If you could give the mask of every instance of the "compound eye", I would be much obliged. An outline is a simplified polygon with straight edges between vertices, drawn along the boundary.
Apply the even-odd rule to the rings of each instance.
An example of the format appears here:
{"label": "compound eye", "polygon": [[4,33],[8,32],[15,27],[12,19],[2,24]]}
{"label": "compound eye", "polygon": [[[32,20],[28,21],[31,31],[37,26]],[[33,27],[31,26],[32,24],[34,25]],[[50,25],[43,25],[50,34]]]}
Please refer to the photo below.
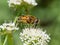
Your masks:
{"label": "compound eye", "polygon": [[35,23],[38,23],[38,19],[37,20],[36,18]]}

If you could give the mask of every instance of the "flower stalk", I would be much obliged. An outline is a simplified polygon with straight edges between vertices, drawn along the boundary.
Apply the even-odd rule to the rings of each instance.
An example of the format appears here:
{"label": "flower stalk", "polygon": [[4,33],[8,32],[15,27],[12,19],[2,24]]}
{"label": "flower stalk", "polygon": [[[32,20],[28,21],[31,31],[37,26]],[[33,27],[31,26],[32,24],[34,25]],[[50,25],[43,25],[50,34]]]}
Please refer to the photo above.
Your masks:
{"label": "flower stalk", "polygon": [[6,35],[3,45],[6,45],[8,36]]}
{"label": "flower stalk", "polygon": [[8,45],[14,45],[13,42],[13,35],[14,34],[10,33],[8,35],[7,41]]}

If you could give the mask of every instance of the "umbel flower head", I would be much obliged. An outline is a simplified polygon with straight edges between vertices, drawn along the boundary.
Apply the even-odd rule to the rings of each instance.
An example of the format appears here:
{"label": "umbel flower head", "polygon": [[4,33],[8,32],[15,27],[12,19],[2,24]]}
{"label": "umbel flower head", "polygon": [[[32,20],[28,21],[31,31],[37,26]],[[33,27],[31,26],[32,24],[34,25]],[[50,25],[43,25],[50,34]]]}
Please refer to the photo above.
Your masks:
{"label": "umbel flower head", "polygon": [[37,4],[35,0],[8,0],[8,4],[10,8],[12,5],[20,5],[25,2],[29,4],[30,5],[36,6]]}
{"label": "umbel flower head", "polygon": [[20,39],[22,40],[23,44],[24,45],[47,45],[50,39],[49,35],[45,33],[47,32],[42,30],[43,29],[37,28],[38,29],[32,28],[26,28],[22,30],[24,31],[20,33]]}
{"label": "umbel flower head", "polygon": [[9,23],[2,23],[4,24],[0,25],[0,29],[3,30],[11,30],[9,31],[14,30],[18,30],[19,28],[14,25],[16,24],[11,22]]}

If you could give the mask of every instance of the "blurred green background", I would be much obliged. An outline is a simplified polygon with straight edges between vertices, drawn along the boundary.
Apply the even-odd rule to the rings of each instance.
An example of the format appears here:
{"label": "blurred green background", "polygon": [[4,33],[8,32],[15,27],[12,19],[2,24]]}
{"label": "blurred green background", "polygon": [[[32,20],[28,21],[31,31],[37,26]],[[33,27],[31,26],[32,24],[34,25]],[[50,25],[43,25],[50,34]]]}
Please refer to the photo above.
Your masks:
{"label": "blurred green background", "polygon": [[[30,12],[32,15],[34,15],[37,17],[41,20],[41,26],[42,28],[46,29],[48,34],[49,33],[51,35],[51,40],[50,43],[48,45],[60,45],[60,0],[42,0],[41,2],[40,0],[37,0],[38,3],[40,4],[32,9],[31,12]],[[7,0],[0,0],[0,24],[2,24],[5,20],[9,21],[14,20],[14,19],[16,15],[14,15],[14,12],[10,10],[10,8],[8,6]],[[21,40],[19,39],[19,31],[16,32],[16,33],[13,33],[13,45],[22,45],[22,43]],[[2,43],[2,36],[0,35],[0,45],[3,45],[1,44]],[[12,44],[9,43],[8,41],[6,45],[12,45]],[[8,43],[9,43],[9,44]]]}

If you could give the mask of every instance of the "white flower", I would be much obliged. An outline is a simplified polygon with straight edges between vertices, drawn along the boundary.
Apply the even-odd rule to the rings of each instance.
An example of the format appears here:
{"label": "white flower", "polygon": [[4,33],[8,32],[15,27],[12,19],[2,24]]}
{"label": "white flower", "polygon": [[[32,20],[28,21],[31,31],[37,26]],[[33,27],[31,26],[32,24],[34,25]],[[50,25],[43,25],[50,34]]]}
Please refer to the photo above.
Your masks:
{"label": "white flower", "polygon": [[9,7],[11,7],[12,4],[16,5],[20,5],[22,1],[20,0],[8,0]]}
{"label": "white flower", "polygon": [[23,40],[21,41],[25,43],[22,45],[47,45],[50,39],[49,35],[45,33],[47,32],[42,30],[43,29],[37,28],[38,29],[32,28],[26,28],[22,30],[24,31],[20,33],[20,39]]}
{"label": "white flower", "polygon": [[13,22],[9,23],[3,23],[0,27],[0,29],[5,30],[17,30],[20,29],[15,26],[15,23],[11,23]]}
{"label": "white flower", "polygon": [[29,4],[32,4],[34,6],[38,5],[37,4],[35,0],[23,0]]}
{"label": "white flower", "polygon": [[[9,7],[12,7],[12,4],[16,5],[20,5],[22,3],[26,2],[26,3],[30,4],[34,6],[38,5],[37,4],[35,0],[8,0],[8,3]],[[24,1],[24,2],[23,2],[23,1]]]}

